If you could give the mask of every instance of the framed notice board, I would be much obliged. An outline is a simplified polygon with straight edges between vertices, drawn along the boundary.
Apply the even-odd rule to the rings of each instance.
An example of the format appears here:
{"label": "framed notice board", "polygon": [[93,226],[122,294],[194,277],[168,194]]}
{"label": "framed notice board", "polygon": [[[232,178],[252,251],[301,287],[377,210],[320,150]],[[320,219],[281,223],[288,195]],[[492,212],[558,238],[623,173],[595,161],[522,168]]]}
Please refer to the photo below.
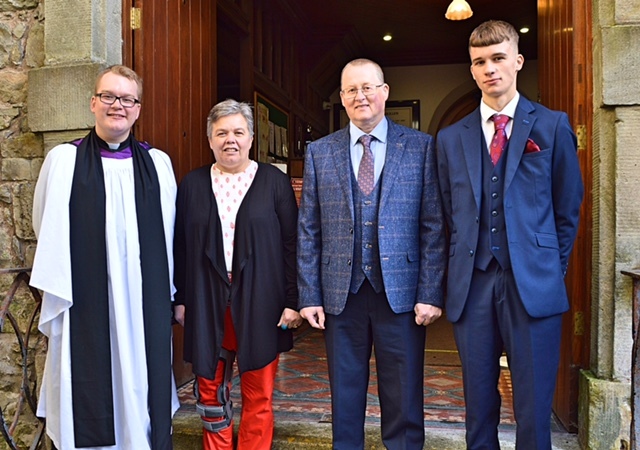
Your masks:
{"label": "framed notice board", "polygon": [[254,94],[255,118],[255,135],[254,139],[255,155],[257,161],[270,163],[287,162],[289,154],[289,115],[283,110],[277,106],[260,93],[256,92]]}

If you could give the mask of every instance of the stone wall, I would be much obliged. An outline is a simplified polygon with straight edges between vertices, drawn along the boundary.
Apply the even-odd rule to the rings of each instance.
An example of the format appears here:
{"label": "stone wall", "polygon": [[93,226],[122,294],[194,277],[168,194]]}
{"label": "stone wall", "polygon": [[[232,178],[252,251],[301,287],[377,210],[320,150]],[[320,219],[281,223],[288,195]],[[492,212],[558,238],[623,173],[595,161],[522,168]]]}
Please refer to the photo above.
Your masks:
{"label": "stone wall", "polygon": [[[43,152],[42,137],[30,131],[28,121],[27,93],[28,72],[44,64],[44,25],[43,0],[0,0],[0,268],[30,267],[35,247],[35,238],[31,225],[31,208],[34,184],[42,162]],[[6,420],[13,420],[13,415],[19,403],[22,357],[20,347],[12,325],[5,319],[0,338],[0,407]],[[12,315],[18,322],[21,333],[26,333],[35,302],[24,282],[16,294],[10,310]],[[23,405],[21,416],[14,434],[15,443],[21,448],[28,448],[33,438],[37,421],[27,405]],[[33,325],[35,333],[31,338],[29,347],[41,349],[29,358],[30,386],[38,386],[34,376],[42,366],[44,341]],[[4,298],[16,274],[1,274],[0,279],[0,299]],[[0,437],[0,450],[9,447]]]}
{"label": "stone wall", "polygon": [[631,392],[632,370],[632,326],[633,310],[630,278],[620,274],[624,270],[631,270],[640,266],[640,204],[636,201],[640,183],[638,168],[640,161],[640,151],[637,144],[640,127],[640,87],[637,74],[640,61],[640,0],[594,0],[593,7],[594,91],[593,96],[594,107],[593,214],[593,276],[591,364],[590,370],[582,372],[580,382],[579,430],[582,447],[592,450],[629,449],[630,425],[632,417]]}
{"label": "stone wall", "polygon": [[0,262],[0,267],[28,266],[31,261],[35,237],[31,225],[31,200],[34,182],[37,177],[42,160],[43,152],[42,138],[29,131],[27,116],[27,82],[29,70],[43,65],[44,57],[44,24],[42,0],[0,0]]}

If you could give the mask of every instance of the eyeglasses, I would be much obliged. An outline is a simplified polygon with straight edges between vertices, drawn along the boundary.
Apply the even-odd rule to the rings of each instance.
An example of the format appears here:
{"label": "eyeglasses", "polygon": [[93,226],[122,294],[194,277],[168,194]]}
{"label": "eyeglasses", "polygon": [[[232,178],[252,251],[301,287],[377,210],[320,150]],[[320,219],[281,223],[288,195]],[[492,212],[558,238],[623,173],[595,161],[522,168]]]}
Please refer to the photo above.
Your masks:
{"label": "eyeglasses", "polygon": [[352,99],[356,97],[358,93],[358,91],[362,91],[363,95],[367,97],[374,95],[376,93],[376,89],[384,85],[384,83],[379,85],[364,85],[359,89],[354,87],[342,90],[340,92],[345,99]]}
{"label": "eyeglasses", "polygon": [[99,98],[102,103],[109,105],[113,105],[117,99],[119,100],[122,107],[127,108],[131,108],[137,104],[141,104],[139,100],[132,97],[121,97],[106,93],[96,93],[95,96]]}

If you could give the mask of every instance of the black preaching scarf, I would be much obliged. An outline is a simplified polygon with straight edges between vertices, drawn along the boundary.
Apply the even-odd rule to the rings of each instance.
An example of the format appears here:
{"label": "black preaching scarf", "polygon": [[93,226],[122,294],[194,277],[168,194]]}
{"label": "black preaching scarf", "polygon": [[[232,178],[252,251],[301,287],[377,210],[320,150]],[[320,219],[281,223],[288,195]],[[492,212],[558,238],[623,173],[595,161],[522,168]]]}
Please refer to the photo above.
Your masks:
{"label": "black preaching scarf", "polygon": [[[72,394],[75,445],[79,448],[116,445],[115,441],[110,347],[107,262],[105,235],[105,187],[100,148],[109,148],[93,129],[78,145],[69,207],[70,215],[70,242],[73,304],[70,311]],[[143,147],[132,135],[124,147],[130,146],[132,152],[142,283],[144,330],[148,379],[148,407],[151,423],[151,446],[153,450],[171,450],[171,293],[158,176],[147,146]]]}

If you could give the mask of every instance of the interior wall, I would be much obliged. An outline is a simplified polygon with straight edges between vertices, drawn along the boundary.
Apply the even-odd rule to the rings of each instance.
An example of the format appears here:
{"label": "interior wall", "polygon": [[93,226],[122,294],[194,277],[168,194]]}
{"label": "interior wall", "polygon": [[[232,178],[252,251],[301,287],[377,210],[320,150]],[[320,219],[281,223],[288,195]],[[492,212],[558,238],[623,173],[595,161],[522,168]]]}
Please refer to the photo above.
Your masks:
{"label": "interior wall", "polygon": [[[434,135],[437,130],[431,129],[431,124],[439,122],[433,120],[435,115],[445,111],[438,107],[445,102],[453,102],[467,93],[477,88],[471,76],[469,64],[456,64],[450,65],[411,66],[383,68],[385,80],[390,87],[389,101],[420,100],[420,130]],[[538,65],[536,60],[526,61],[518,77],[518,83],[519,91],[530,99],[537,102],[538,96]],[[340,103],[339,86],[331,97],[331,104]],[[329,123],[333,124],[333,117]]]}

